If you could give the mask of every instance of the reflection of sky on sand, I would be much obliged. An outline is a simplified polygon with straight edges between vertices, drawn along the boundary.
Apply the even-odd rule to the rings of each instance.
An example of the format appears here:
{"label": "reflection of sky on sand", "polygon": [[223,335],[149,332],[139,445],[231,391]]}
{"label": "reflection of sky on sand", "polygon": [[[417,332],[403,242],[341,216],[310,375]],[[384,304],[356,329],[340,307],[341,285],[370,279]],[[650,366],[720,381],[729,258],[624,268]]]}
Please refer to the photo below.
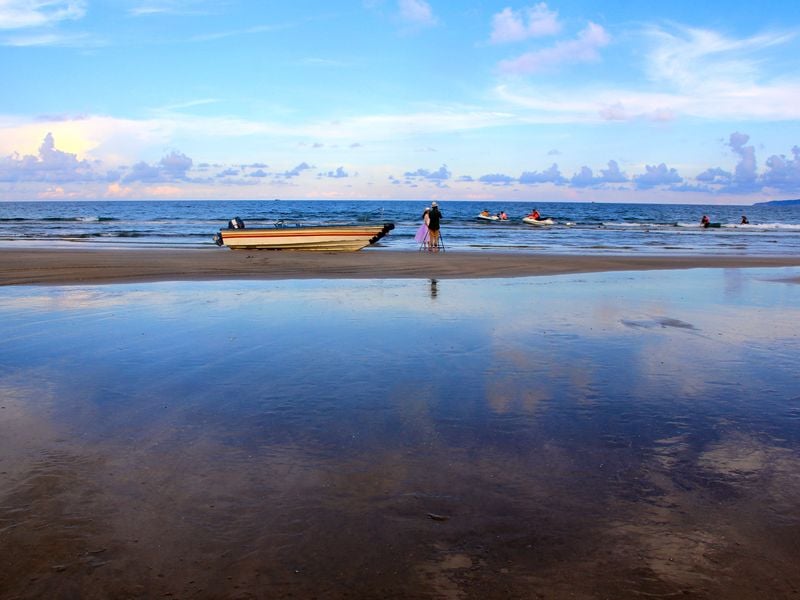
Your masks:
{"label": "reflection of sky on sand", "polygon": [[[655,595],[743,589],[745,593],[791,579],[778,565],[796,563],[787,526],[800,520],[796,503],[800,457],[795,357],[800,349],[799,287],[766,281],[776,270],[700,271],[477,281],[438,280],[433,297],[430,281],[232,282],[6,289],[0,294],[0,406],[1,449],[0,522],[13,522],[15,505],[37,506],[38,517],[17,525],[15,535],[57,531],[63,513],[95,522],[76,542],[67,522],[61,539],[104,551],[120,581],[146,582],[158,572],[184,573],[208,594],[225,594],[224,585],[280,582],[298,596],[332,594],[343,577],[365,596],[369,580],[401,588],[413,580],[434,595],[465,593],[473,578],[504,569],[502,590],[523,598],[533,579],[555,594],[579,591],[618,597],[632,591]],[[54,500],[33,505],[31,484],[56,469],[62,486],[47,492]],[[150,591],[192,597],[198,590],[162,582]],[[211,564],[225,566],[233,579],[215,583]],[[91,482],[91,494],[75,495],[73,481]],[[54,571],[48,562],[38,580],[44,587]],[[575,572],[588,574],[584,585],[573,581]],[[69,560],[66,541],[56,560]],[[73,460],[51,459],[54,448]],[[737,569],[719,571],[727,560]]]}

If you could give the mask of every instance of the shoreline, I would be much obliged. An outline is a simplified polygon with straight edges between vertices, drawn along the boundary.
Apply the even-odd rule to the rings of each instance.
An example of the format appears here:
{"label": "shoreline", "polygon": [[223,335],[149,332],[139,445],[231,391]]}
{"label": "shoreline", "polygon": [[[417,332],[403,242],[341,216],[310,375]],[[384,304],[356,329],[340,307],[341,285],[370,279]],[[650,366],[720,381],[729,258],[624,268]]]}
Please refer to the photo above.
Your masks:
{"label": "shoreline", "polygon": [[693,255],[657,256],[641,255],[561,255],[447,251],[438,253],[370,250],[342,253],[283,251],[234,251],[216,248],[202,249],[36,249],[0,249],[0,286],[97,284],[178,281],[312,279],[469,279],[540,276],[597,272],[717,268],[800,267],[800,256],[727,256]]}

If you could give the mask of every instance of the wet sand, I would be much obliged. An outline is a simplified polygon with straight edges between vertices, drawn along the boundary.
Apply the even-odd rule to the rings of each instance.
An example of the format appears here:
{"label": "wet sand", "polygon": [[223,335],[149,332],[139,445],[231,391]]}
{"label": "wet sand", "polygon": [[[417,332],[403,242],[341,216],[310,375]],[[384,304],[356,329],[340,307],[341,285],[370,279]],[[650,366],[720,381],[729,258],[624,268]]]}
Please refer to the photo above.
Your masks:
{"label": "wet sand", "polygon": [[515,254],[480,252],[403,252],[372,249],[351,253],[331,253],[264,251],[233,251],[217,248],[195,250],[183,249],[136,250],[36,249],[0,249],[0,285],[38,284],[115,283],[142,281],[187,281],[253,279],[343,278],[365,279],[384,278],[473,278],[534,276],[594,272],[668,269],[800,266],[800,256],[753,257],[747,256],[626,256]]}
{"label": "wet sand", "polygon": [[800,414],[796,370],[800,346],[800,290],[797,269],[736,269],[732,268],[499,279],[303,280],[175,282],[64,286],[8,286],[0,295],[0,598],[520,598],[796,598],[800,589]]}

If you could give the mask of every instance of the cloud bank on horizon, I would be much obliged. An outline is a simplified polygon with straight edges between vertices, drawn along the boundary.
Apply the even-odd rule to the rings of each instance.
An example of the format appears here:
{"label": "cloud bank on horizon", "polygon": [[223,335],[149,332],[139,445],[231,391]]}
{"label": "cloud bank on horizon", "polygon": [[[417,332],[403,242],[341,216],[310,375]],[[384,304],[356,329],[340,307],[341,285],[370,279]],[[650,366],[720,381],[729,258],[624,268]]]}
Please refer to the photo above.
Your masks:
{"label": "cloud bank on horizon", "polygon": [[83,0],[0,0],[0,52],[6,89],[0,101],[0,200],[150,198],[304,198],[469,199],[737,203],[800,196],[800,20],[786,1],[754,8],[743,2],[728,3],[725,13],[682,0],[658,8],[632,6],[616,13],[589,2],[484,3],[458,6],[434,0],[368,0],[343,6],[309,0],[289,6],[256,6],[242,2],[218,3],[207,0],[135,0],[124,5]]}

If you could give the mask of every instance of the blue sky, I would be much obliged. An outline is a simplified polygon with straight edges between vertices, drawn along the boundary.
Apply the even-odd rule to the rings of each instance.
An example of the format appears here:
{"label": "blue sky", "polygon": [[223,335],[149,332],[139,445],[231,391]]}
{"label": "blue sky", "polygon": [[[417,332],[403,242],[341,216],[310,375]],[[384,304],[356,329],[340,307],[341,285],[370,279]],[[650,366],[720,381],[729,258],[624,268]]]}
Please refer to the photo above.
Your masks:
{"label": "blue sky", "polygon": [[739,203],[800,197],[800,17],[794,3],[577,1],[525,2],[406,0],[255,2],[188,0],[0,0],[0,199],[245,199],[468,199],[706,203]]}

